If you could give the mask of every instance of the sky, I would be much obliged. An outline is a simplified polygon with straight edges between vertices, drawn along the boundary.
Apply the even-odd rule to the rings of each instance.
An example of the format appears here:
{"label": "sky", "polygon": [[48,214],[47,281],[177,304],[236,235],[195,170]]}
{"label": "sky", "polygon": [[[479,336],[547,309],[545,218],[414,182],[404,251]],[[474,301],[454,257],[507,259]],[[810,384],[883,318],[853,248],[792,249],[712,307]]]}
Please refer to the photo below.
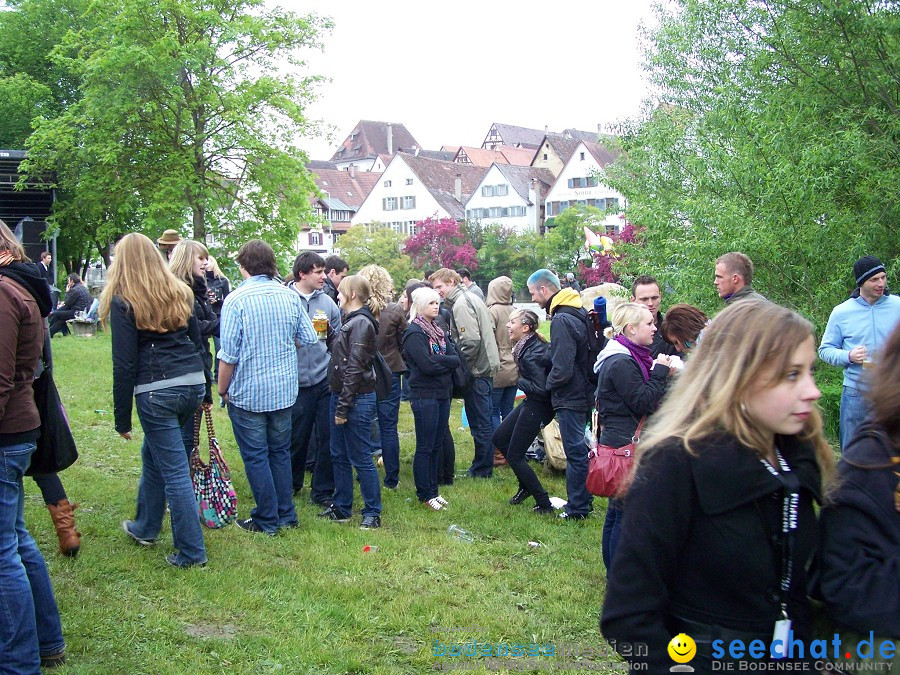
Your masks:
{"label": "sky", "polygon": [[320,87],[320,99],[306,109],[310,118],[321,120],[333,128],[333,139],[309,139],[304,146],[311,159],[329,159],[360,119],[402,123],[424,149],[437,150],[443,145],[479,147],[493,122],[559,132],[566,128],[607,131],[617,121],[637,114],[648,91],[641,68],[639,23],[653,23],[652,0],[585,0],[560,4],[526,0],[459,0],[437,3],[406,0],[272,0],[293,11],[331,17],[336,27],[324,38],[325,52],[305,54],[310,72],[332,79]]}

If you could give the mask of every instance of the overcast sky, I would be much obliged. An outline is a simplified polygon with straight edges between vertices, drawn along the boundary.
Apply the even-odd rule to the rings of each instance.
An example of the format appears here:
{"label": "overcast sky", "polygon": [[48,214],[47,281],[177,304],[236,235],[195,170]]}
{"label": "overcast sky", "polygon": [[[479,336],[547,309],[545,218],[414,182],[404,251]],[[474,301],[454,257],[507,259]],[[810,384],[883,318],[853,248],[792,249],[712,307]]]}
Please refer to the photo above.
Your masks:
{"label": "overcast sky", "polygon": [[492,122],[556,131],[569,127],[592,131],[637,113],[647,90],[640,67],[638,25],[653,20],[650,0],[600,0],[562,3],[500,0],[458,0],[438,3],[407,0],[272,0],[294,11],[332,17],[336,27],[325,41],[325,54],[309,56],[310,72],[328,76],[332,81],[322,86],[320,100],[308,109],[309,116],[335,126],[333,140],[310,141],[306,148],[312,159],[328,159],[360,119],[402,123],[425,149],[439,149],[441,145],[480,146]]}

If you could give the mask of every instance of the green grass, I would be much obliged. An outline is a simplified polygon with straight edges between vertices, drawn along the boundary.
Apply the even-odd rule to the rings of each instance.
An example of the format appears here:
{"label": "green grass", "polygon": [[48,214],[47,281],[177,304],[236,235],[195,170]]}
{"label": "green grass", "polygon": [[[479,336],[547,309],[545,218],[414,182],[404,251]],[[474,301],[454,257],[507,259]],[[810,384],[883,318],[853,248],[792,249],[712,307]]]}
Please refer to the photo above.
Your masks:
{"label": "green grass", "polygon": [[[318,521],[305,496],[296,500],[301,527],[271,539],[229,527],[220,531],[204,530],[210,563],[205,569],[174,570],[163,561],[172,544],[168,520],[155,548],[136,547],[119,528],[121,520],[133,517],[140,466],[141,430],[135,417],[133,442],[122,440],[113,429],[109,333],[89,339],[71,337],[53,340],[56,379],[82,456],[61,476],[71,500],[79,503],[75,521],[83,536],[81,553],[74,561],[57,555],[55,533],[35,483],[26,478],[26,520],[48,561],[68,647],[69,663],[60,673],[288,672],[293,673],[419,673],[433,670],[432,640],[553,644],[595,649],[603,642],[596,625],[605,590],[605,573],[599,552],[605,500],[597,499],[593,517],[575,524],[531,514],[531,503],[513,508],[506,501],[518,486],[510,469],[502,467],[490,481],[462,479],[441,491],[452,506],[444,512],[430,512],[416,503],[411,467],[415,436],[408,403],[401,406],[401,487],[395,492],[383,490],[383,529],[368,532],[358,529],[359,515],[347,526]],[[240,516],[246,517],[253,503],[225,410],[215,408],[216,428],[238,492]],[[474,449],[468,431],[456,431],[457,473],[467,469]],[[565,497],[564,477],[538,472],[551,494]],[[475,534],[472,544],[449,539],[446,530],[454,522]],[[479,627],[475,632],[433,633],[435,627]],[[501,662],[481,660],[485,671],[503,670]],[[459,402],[454,403],[451,427],[459,427]],[[377,553],[362,553],[365,544],[379,546]],[[444,657],[444,664],[460,663],[461,658]]]}

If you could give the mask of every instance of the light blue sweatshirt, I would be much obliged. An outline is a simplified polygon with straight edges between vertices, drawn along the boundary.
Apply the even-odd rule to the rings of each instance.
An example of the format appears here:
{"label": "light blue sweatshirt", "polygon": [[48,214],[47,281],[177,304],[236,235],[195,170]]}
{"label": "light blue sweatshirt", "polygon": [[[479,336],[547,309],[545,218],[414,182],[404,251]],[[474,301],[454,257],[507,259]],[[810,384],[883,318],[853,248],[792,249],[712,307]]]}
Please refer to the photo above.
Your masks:
{"label": "light blue sweatshirt", "polygon": [[871,306],[863,297],[852,297],[835,307],[830,316],[818,352],[820,359],[832,365],[844,367],[844,386],[862,390],[866,389],[863,379],[864,370],[862,365],[849,362],[849,352],[857,346],[866,346],[870,356],[874,351],[883,347],[889,336],[900,320],[900,297],[886,294]]}

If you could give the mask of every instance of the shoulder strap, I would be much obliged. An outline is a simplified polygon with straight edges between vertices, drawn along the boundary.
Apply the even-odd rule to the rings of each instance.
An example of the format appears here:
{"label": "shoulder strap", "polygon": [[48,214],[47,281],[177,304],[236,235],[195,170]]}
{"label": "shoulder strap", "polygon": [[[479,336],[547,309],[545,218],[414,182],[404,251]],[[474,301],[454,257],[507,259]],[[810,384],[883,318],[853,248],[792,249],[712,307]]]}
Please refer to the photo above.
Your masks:
{"label": "shoulder strap", "polygon": [[646,415],[643,415],[635,431],[632,439],[634,443],[639,442],[642,429],[646,419]]}

